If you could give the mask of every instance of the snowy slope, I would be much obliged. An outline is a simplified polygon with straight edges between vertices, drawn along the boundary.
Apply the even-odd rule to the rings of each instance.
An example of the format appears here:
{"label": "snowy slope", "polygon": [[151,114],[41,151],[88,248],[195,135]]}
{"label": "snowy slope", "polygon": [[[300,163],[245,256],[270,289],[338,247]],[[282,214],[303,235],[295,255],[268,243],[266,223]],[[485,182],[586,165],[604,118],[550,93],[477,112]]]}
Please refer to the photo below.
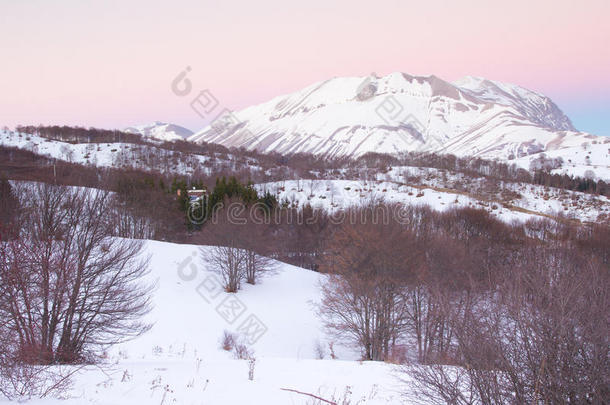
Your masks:
{"label": "snowy slope", "polygon": [[562,166],[551,170],[552,173],[565,174],[572,176],[589,177],[598,180],[610,181],[610,138],[606,138],[603,143],[586,143],[580,146],[562,148],[539,153],[523,157],[515,160],[514,163],[526,169],[530,168],[532,162],[540,158],[542,154],[548,159],[555,159],[560,158],[563,162]]}
{"label": "snowy slope", "polygon": [[[439,178],[434,178],[430,181],[422,181],[429,186],[417,186],[405,184],[405,179],[410,175],[423,176],[419,168],[396,167],[387,176],[379,175],[377,180],[367,181],[355,180],[296,180],[259,184],[255,187],[262,192],[268,191],[277,197],[280,202],[287,202],[290,206],[298,207],[306,204],[332,212],[349,207],[362,205],[374,200],[382,200],[389,203],[398,203],[404,206],[428,206],[437,211],[444,211],[449,209],[470,207],[486,210],[493,216],[508,223],[515,221],[522,222],[528,219],[561,215],[587,222],[593,222],[610,217],[610,200],[605,197],[533,185],[511,184],[503,184],[504,189],[516,192],[519,197],[506,202],[500,196],[484,199],[480,199],[446,188]],[[387,212],[389,218],[400,219],[400,212],[398,208]],[[478,179],[466,179],[475,184]]]}
{"label": "snowy slope", "polygon": [[330,156],[356,156],[369,152],[393,153],[403,151],[428,151],[490,158],[513,159],[544,151],[575,147],[595,141],[601,144],[608,139],[576,131],[569,120],[549,98],[517,86],[470,77],[451,83],[434,76],[426,77],[411,76],[403,73],[393,73],[384,77],[364,77],[336,78],[317,83],[295,93],[279,97],[221,118],[188,139],[195,142],[204,141],[268,152],[290,153],[305,152]]}
{"label": "snowy slope", "polygon": [[173,124],[156,121],[151,124],[134,126],[125,128],[124,132],[143,135],[143,137],[155,140],[172,142],[170,141],[183,140],[194,134],[193,132],[186,128]]}
{"label": "snowy slope", "polygon": [[[195,255],[200,251],[197,246],[148,241],[147,250],[151,257],[151,280],[158,284],[154,299],[155,308],[149,318],[156,323],[151,330],[136,340],[114,348],[108,353],[108,360],[104,368],[89,367],[79,372],[68,400],[31,400],[31,404],[59,404],[72,405],[90,403],[102,405],[137,404],[235,405],[252,404],[284,405],[308,403],[304,397],[280,389],[288,388],[326,395],[340,394],[350,387],[354,401],[364,396],[368,400],[362,404],[399,404],[398,382],[393,374],[394,366],[384,363],[356,361],[357,352],[337,346],[338,360],[317,360],[313,349],[317,340],[325,342],[314,305],[319,299],[320,274],[285,264],[279,264],[278,273],[263,280],[261,284],[253,286],[247,285],[237,295],[220,292],[217,296],[204,290],[213,274]],[[220,349],[219,340],[224,330],[237,331],[241,322],[251,315],[256,315],[268,329],[253,345],[256,361],[254,380],[248,381],[248,361],[234,359],[232,355]],[[240,300],[246,310],[232,324],[225,320],[218,309],[227,298]],[[195,277],[190,278],[192,264],[196,267]]]}
{"label": "snowy slope", "polygon": [[468,76],[451,83],[461,89],[469,92],[479,99],[508,106],[513,106],[523,116],[527,118],[532,122],[541,126],[558,130],[576,131],[568,117],[547,97],[519,86],[490,80],[478,77]]}
{"label": "snowy slope", "polygon": [[[0,131],[0,146],[15,147],[53,158],[69,162],[100,167],[129,168],[147,170],[160,170],[166,173],[191,174],[196,170],[208,171],[211,169],[205,165],[210,161],[211,157],[191,153],[187,154],[169,150],[150,145],[142,145],[118,142],[114,143],[82,143],[74,144],[50,139],[34,135],[17,133],[12,131]],[[155,156],[159,158],[152,159]]]}

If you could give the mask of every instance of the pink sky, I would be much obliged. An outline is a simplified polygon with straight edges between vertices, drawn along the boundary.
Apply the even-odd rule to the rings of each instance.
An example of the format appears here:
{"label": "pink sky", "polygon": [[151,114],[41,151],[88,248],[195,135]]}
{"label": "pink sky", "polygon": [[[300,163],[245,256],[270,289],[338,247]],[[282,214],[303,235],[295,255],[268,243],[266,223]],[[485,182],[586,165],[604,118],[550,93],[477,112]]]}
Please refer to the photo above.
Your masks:
{"label": "pink sky", "polygon": [[351,76],[400,71],[416,75],[436,75],[450,81],[469,74],[518,84],[550,96],[574,121],[579,129],[610,136],[610,23],[610,2],[606,0],[480,1],[310,1],[302,2],[270,1],[142,1],[22,0],[0,2],[0,125],[35,124],[63,124],[117,128],[158,120],[172,122],[197,130],[206,123],[189,108],[188,101],[170,92],[170,81],[187,66],[193,68],[189,76],[195,90],[209,88],[224,108],[239,109],[335,76]]}

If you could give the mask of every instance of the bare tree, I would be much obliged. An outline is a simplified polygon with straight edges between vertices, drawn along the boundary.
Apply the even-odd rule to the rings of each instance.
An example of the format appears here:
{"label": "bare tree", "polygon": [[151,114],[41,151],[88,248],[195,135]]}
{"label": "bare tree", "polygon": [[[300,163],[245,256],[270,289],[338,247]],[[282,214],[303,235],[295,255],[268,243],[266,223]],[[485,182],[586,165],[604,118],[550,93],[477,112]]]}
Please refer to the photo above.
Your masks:
{"label": "bare tree", "polygon": [[240,289],[242,280],[254,285],[265,275],[271,273],[275,270],[274,261],[267,256],[271,253],[270,244],[266,237],[269,226],[263,219],[270,214],[257,205],[246,206],[241,200],[226,200],[220,207],[215,209],[213,216],[209,223],[205,223],[203,231],[197,238],[198,243],[212,245],[212,248],[203,248],[202,255],[204,262],[211,266],[211,270],[217,273],[222,278],[223,286],[227,292],[236,292]]}
{"label": "bare tree", "polygon": [[253,221],[253,217],[257,215],[261,219],[267,214],[264,208],[255,205],[250,208],[250,216],[247,221],[240,230],[244,236],[242,242],[245,249],[244,266],[244,276],[246,282],[253,285],[260,282],[261,278],[267,275],[275,273],[276,268],[276,262],[269,257],[272,251],[272,244],[268,235],[270,227],[263,222],[259,223]]}
{"label": "bare tree", "polygon": [[108,214],[110,194],[104,191],[81,190],[47,185],[40,185],[22,190],[21,203],[25,213],[19,238],[2,244],[0,254],[0,316],[6,320],[2,332],[15,337],[16,354],[21,362],[41,364],[86,362],[95,348],[124,341],[145,332],[150,326],[140,320],[150,309],[149,295],[153,287],[144,283],[142,278],[147,272],[147,259],[141,255],[142,242],[111,237],[114,224]]}
{"label": "bare tree", "polygon": [[320,315],[328,331],[339,338],[343,338],[360,348],[364,359],[371,360],[388,360],[393,347],[407,326],[408,312],[405,283],[410,274],[421,265],[421,256],[417,254],[416,242],[412,234],[395,222],[388,224],[374,223],[372,212],[368,207],[354,217],[361,218],[362,222],[344,224],[333,236],[328,253],[325,257],[326,270],[332,272],[322,287],[323,298],[320,307]]}
{"label": "bare tree", "polygon": [[407,283],[408,317],[408,325],[405,333],[411,340],[416,342],[418,360],[423,363],[438,362],[451,362],[451,346],[454,336],[450,314],[460,314],[472,304],[470,295],[467,288],[469,281],[469,276],[463,273],[463,268],[468,268],[470,264],[464,251],[459,244],[441,236],[426,237],[424,247],[421,254],[425,256],[425,262]]}
{"label": "bare tree", "polygon": [[245,274],[245,263],[246,251],[243,249],[233,244],[226,246],[214,246],[208,249],[202,248],[201,253],[205,263],[211,266],[212,271],[219,275],[222,279],[223,287],[226,292],[235,293],[241,288],[241,282]]}
{"label": "bare tree", "polygon": [[221,277],[225,291],[233,293],[237,292],[241,287],[241,283],[245,275],[245,262],[246,252],[244,249],[244,240],[245,236],[243,230],[244,223],[239,219],[235,220],[224,207],[233,204],[242,204],[238,206],[243,208],[243,204],[240,201],[231,201],[227,199],[226,201],[215,208],[210,223],[206,223],[202,232],[198,237],[197,241],[202,244],[211,245],[209,248],[201,248],[200,253],[205,265]]}
{"label": "bare tree", "polygon": [[478,294],[477,303],[465,314],[452,314],[459,367],[448,368],[440,365],[407,367],[410,394],[427,403],[484,404],[509,403],[561,404],[574,403],[604,403],[610,394],[609,341],[610,320],[607,313],[609,302],[609,274],[607,265],[598,259],[582,255],[580,251],[566,246],[550,248],[536,246],[524,248],[515,263],[513,271],[500,282],[492,294]]}
{"label": "bare tree", "polygon": [[253,285],[260,281],[261,277],[274,271],[275,267],[275,262],[270,258],[261,255],[250,249],[246,249],[244,253],[244,275],[246,282]]}

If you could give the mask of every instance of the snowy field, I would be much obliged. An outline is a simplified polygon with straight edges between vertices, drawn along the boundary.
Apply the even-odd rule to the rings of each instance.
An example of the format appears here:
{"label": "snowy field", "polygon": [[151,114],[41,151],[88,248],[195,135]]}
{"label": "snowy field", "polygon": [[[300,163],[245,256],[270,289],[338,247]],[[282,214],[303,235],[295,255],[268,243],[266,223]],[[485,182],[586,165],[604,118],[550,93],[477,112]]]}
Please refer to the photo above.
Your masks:
{"label": "snowy field", "polygon": [[[257,285],[246,285],[238,294],[228,294],[218,290],[212,274],[196,256],[199,252],[197,246],[148,241],[146,249],[151,256],[150,280],[158,285],[154,298],[155,308],[149,316],[155,327],[135,340],[110,349],[104,365],[80,370],[66,399],[30,399],[29,404],[65,404],[134,405],[146,404],[231,405],[255,404],[278,405],[311,403],[307,397],[281,389],[286,388],[332,397],[351,392],[352,404],[364,398],[363,404],[400,404],[401,395],[395,367],[391,364],[358,361],[358,353],[351,349],[334,344],[336,359],[331,359],[327,349],[323,360],[318,359],[315,348],[318,341],[328,349],[327,341],[316,316],[316,304],[319,299],[320,274],[286,264],[278,264],[278,271]],[[232,354],[221,349],[220,340],[224,330],[241,331],[244,339],[252,341],[256,360],[253,381],[248,380],[248,360],[236,360]]]}

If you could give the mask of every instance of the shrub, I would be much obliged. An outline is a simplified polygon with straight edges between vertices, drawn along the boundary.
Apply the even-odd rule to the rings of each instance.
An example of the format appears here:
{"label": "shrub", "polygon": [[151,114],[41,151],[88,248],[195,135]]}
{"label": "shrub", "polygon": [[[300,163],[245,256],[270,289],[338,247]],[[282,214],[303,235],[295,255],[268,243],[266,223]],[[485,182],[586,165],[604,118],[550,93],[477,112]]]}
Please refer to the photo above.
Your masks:
{"label": "shrub", "polygon": [[234,348],[236,343],[237,337],[235,334],[225,330],[221,339],[221,348],[226,351],[232,351]]}
{"label": "shrub", "polygon": [[321,360],[325,358],[326,356],[326,351],[324,346],[321,342],[320,340],[316,340],[314,346],[314,352],[316,356],[316,358]]}
{"label": "shrub", "polygon": [[254,353],[253,351],[246,343],[242,342],[237,342],[234,347],[233,349],[234,357],[237,359],[244,360],[248,360],[254,357]]}

